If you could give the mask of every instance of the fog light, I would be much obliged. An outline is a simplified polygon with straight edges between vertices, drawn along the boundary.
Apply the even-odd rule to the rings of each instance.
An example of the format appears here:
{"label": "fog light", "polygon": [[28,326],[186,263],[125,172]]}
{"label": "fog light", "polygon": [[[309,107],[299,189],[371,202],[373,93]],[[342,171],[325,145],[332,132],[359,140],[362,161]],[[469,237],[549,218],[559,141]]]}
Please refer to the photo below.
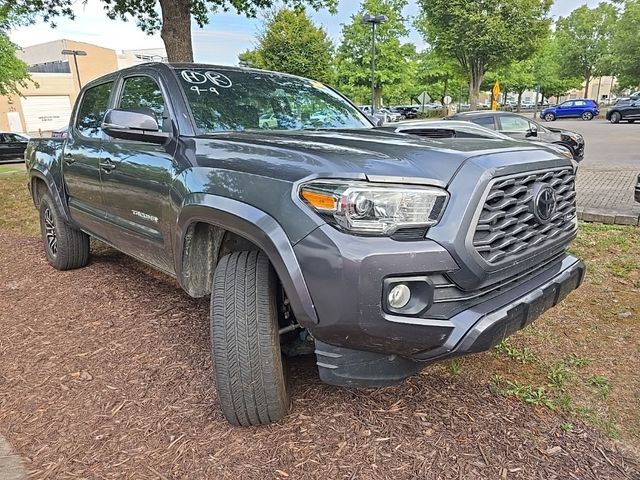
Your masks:
{"label": "fog light", "polygon": [[411,292],[408,286],[403,284],[398,284],[392,288],[389,292],[388,297],[388,302],[389,306],[395,309],[400,309],[406,306],[409,302],[411,298]]}

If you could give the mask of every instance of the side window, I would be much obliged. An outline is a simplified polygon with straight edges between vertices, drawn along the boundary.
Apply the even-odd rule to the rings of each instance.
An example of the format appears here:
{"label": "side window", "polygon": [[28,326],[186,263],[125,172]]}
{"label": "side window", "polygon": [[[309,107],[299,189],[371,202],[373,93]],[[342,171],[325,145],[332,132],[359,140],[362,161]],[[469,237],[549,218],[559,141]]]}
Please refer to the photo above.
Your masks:
{"label": "side window", "polygon": [[109,99],[113,86],[113,82],[109,82],[87,89],[83,95],[76,119],[76,128],[82,136],[93,138],[100,138],[102,130],[101,125],[105,114],[108,108]]}
{"label": "side window", "polygon": [[587,105],[585,101],[575,101],[574,104],[576,106],[583,107]]}
{"label": "side window", "polygon": [[572,101],[568,101],[563,103],[560,105],[563,107],[570,107],[574,106],[574,102]]}
{"label": "side window", "polygon": [[501,126],[501,131],[516,132],[527,132],[530,128],[529,121],[524,118],[516,116],[506,115],[500,116]]}
{"label": "side window", "polygon": [[147,114],[155,118],[161,130],[166,131],[170,131],[170,123],[167,121],[168,117],[161,89],[155,80],[146,76],[141,76],[137,77],[131,77],[126,79],[124,85],[118,108]]}
{"label": "side window", "polygon": [[495,124],[494,117],[490,116],[485,116],[487,117],[479,117],[472,120],[472,122],[478,125],[494,130],[496,130],[496,126]]}

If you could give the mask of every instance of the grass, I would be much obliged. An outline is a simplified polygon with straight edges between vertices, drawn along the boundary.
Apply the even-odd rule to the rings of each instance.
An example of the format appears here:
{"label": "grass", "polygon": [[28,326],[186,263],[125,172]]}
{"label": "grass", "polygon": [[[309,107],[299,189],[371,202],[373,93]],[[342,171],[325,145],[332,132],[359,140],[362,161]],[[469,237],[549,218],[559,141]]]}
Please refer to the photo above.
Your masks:
{"label": "grass", "polygon": [[[633,227],[581,224],[578,238],[571,247],[572,253],[585,260],[589,268],[585,282],[581,288],[571,294],[559,305],[545,314],[533,324],[500,344],[490,353],[451,360],[441,367],[462,388],[470,381],[486,382],[495,394],[516,398],[525,403],[564,412],[594,425],[612,438],[623,438],[640,451],[640,384],[637,373],[640,369],[640,228]],[[39,236],[38,216],[28,193],[24,174],[0,175],[0,230],[20,235]],[[573,429],[573,423],[567,423],[566,431]]]}
{"label": "grass", "polygon": [[0,174],[16,174],[23,173],[24,169],[20,167],[18,167],[11,165],[0,165]]}
{"label": "grass", "polygon": [[594,425],[612,438],[623,438],[640,452],[640,384],[637,373],[640,369],[640,228],[631,227],[582,223],[578,237],[571,247],[571,253],[581,258],[587,263],[588,271],[584,284],[576,291],[571,293],[562,303],[546,313],[530,326],[501,343],[488,355],[475,356],[465,360],[465,370],[461,378],[482,378],[489,383],[493,392],[499,395],[514,397],[526,403],[563,411],[578,419]]}

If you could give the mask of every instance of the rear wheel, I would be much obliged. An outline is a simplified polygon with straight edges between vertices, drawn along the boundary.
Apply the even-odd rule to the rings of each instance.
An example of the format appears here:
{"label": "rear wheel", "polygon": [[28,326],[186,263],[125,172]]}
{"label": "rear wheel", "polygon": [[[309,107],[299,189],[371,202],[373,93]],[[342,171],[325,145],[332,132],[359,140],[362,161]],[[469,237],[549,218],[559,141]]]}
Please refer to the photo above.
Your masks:
{"label": "rear wheel", "polygon": [[548,113],[544,115],[544,120],[548,122],[550,122],[555,121],[556,117],[553,113]]}
{"label": "rear wheel", "polygon": [[48,262],[55,268],[59,270],[68,270],[83,267],[88,263],[89,255],[89,236],[85,233],[70,226],[62,220],[54,202],[49,195],[45,193],[40,200],[40,222],[43,245]]}
{"label": "rear wheel", "polygon": [[613,112],[610,117],[610,122],[616,124],[620,122],[621,118],[621,114],[618,112]]}
{"label": "rear wheel", "polygon": [[589,121],[593,119],[594,117],[593,113],[591,112],[584,112],[582,115],[582,119],[585,121]]}
{"label": "rear wheel", "polygon": [[628,120],[628,123],[632,124],[635,123],[635,120]]}
{"label": "rear wheel", "polygon": [[213,360],[215,364],[217,394],[224,416],[231,424],[243,426],[268,424],[284,417],[289,410],[289,398],[287,390],[284,361],[281,354],[277,303],[278,281],[267,257],[261,251],[233,252],[220,260],[215,272],[211,300],[211,314],[210,319]]}

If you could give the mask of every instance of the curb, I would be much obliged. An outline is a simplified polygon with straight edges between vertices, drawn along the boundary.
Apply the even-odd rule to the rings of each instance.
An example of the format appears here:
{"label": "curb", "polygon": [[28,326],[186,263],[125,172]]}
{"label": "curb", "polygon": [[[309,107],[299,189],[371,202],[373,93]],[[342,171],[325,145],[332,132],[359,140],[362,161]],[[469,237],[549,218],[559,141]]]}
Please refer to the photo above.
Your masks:
{"label": "curb", "polygon": [[636,226],[640,225],[640,214],[633,212],[627,212],[607,210],[599,209],[587,208],[585,209],[578,209],[577,214],[579,220],[586,222],[616,225]]}
{"label": "curb", "polygon": [[8,442],[0,434],[0,480],[25,480],[27,477],[20,458],[15,453]]}

